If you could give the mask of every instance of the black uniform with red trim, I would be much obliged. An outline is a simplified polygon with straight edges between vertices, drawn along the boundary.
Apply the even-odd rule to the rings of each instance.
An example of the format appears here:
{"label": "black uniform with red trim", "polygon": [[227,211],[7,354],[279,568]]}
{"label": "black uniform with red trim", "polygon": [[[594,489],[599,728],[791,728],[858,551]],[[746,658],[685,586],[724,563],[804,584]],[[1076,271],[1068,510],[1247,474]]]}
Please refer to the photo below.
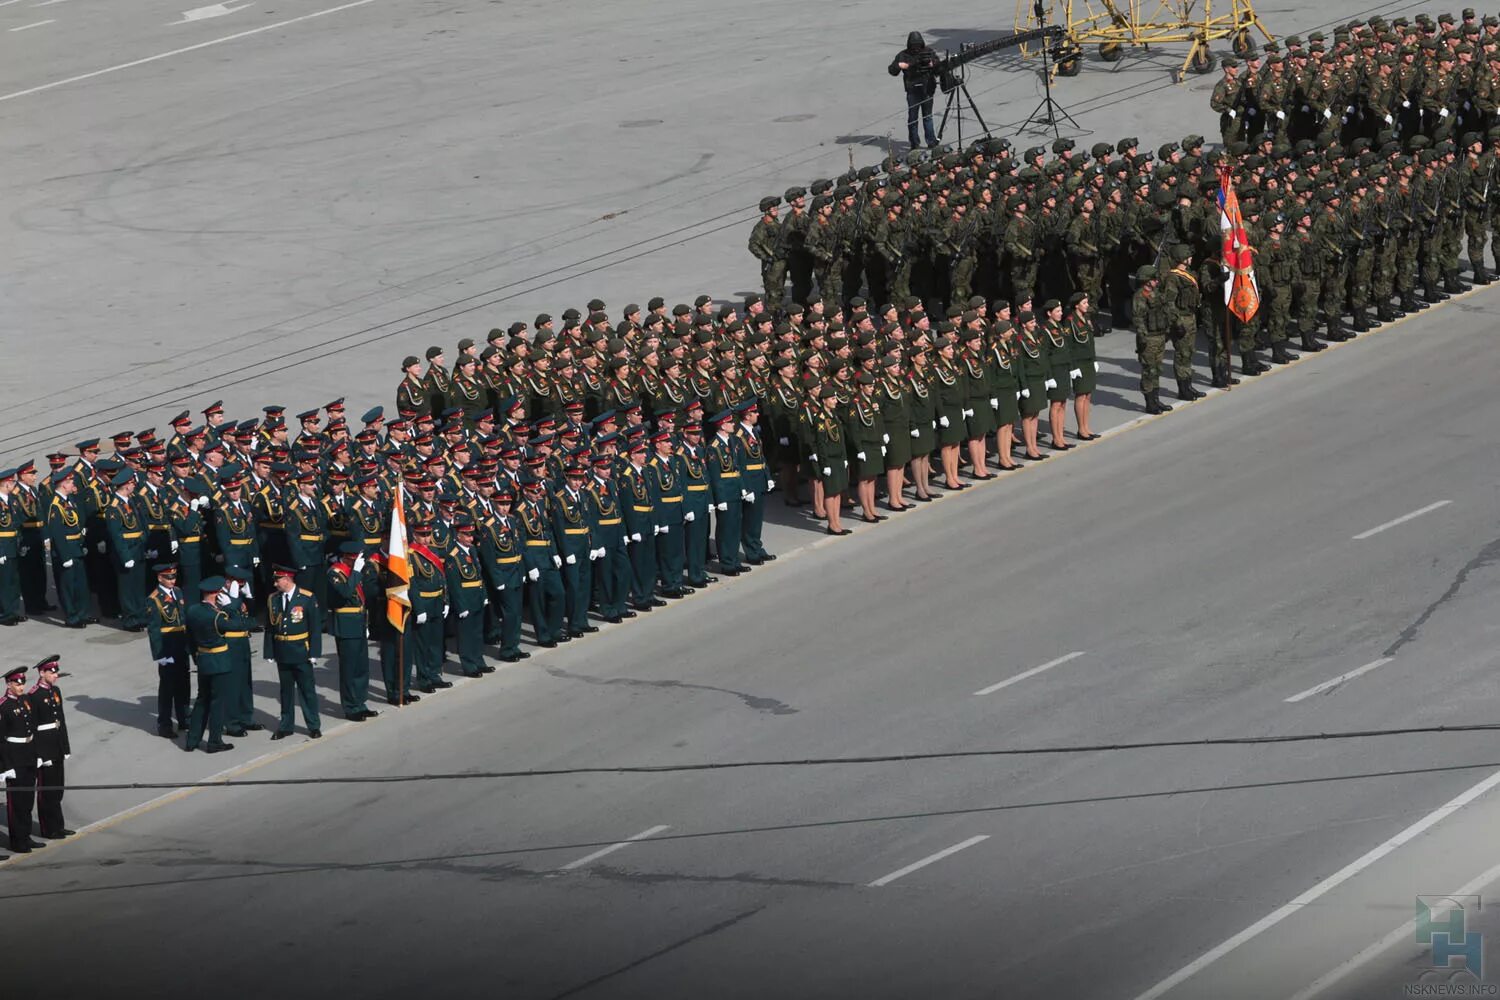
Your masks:
{"label": "black uniform with red trim", "polygon": [[31,704],[37,765],[37,813],[39,832],[43,838],[55,839],[68,835],[61,805],[65,780],[65,762],[71,752],[62,696],[59,688],[49,682],[49,675],[44,669],[57,663],[55,656],[39,664],[40,678],[27,697]]}
{"label": "black uniform with red trim", "polygon": [[7,689],[0,701],[0,773],[6,773],[6,801],[7,825],[11,850],[17,853],[29,853],[32,848],[31,832],[37,770],[33,711],[29,697],[12,694],[9,687],[10,678],[17,676],[24,680],[26,668],[20,667],[6,673]]}

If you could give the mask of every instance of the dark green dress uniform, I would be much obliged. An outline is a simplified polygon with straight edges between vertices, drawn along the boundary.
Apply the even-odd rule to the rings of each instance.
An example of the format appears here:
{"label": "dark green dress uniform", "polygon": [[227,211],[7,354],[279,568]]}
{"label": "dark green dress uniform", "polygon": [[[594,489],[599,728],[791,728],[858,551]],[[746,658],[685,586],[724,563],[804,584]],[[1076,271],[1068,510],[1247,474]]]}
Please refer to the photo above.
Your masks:
{"label": "dark green dress uniform", "polygon": [[940,395],[929,375],[914,369],[906,378],[908,409],[908,434],[911,456],[927,455],[933,451],[937,444],[936,430],[940,407]]}
{"label": "dark green dress uniform", "polygon": [[773,558],[766,550],[762,538],[765,507],[771,481],[759,425],[752,426],[742,423],[735,429],[745,461],[741,484],[742,492],[751,498],[743,501],[741,521],[741,546],[744,560],[752,565],[759,565]]}
{"label": "dark green dress uniform", "polygon": [[966,428],[964,413],[967,395],[962,371],[953,363],[939,356],[933,366],[935,381],[934,390],[937,396],[938,404],[936,420],[938,425],[936,433],[939,444],[946,446],[956,445],[965,440]]}
{"label": "dark green dress uniform", "polygon": [[622,512],[614,480],[599,478],[596,470],[612,463],[608,455],[599,455],[594,462],[596,473],[589,481],[586,491],[590,521],[593,527],[593,550],[590,555],[594,563],[591,573],[594,599],[601,617],[612,623],[618,623],[625,615],[630,586],[630,566]]}
{"label": "dark green dress uniform", "polygon": [[[171,505],[175,497],[169,490],[146,483],[138,489],[135,498],[144,517],[147,534],[144,554],[148,563],[174,558]],[[142,585],[148,588],[153,584],[148,573]]]}
{"label": "dark green dress uniform", "polygon": [[15,625],[24,617],[20,570],[20,557],[21,511],[13,495],[0,497],[0,625]]}
{"label": "dark green dress uniform", "polygon": [[1064,320],[1063,329],[1069,343],[1071,363],[1070,371],[1079,373],[1071,376],[1072,391],[1076,394],[1092,393],[1096,387],[1096,348],[1092,323],[1086,319],[1081,319],[1074,313]]}
{"label": "dark green dress uniform", "polygon": [[1064,402],[1069,398],[1071,385],[1070,372],[1073,368],[1071,343],[1062,323],[1054,324],[1045,319],[1038,325],[1042,335],[1040,340],[1047,364],[1046,392],[1049,402]]}
{"label": "dark green dress uniform", "polygon": [[508,663],[521,659],[520,641],[525,577],[522,562],[522,543],[514,514],[503,515],[498,512],[481,523],[480,542],[490,596],[489,610],[496,620],[497,634],[491,637],[500,648],[500,658]]}
{"label": "dark green dress uniform", "polygon": [[845,449],[845,435],[841,420],[834,414],[825,412],[816,416],[811,423],[811,433],[812,455],[817,456],[814,462],[815,472],[823,486],[826,495],[840,494],[849,487],[849,472]]}
{"label": "dark green dress uniform", "polygon": [[705,449],[700,445],[695,447],[684,442],[677,447],[674,457],[678,475],[683,487],[683,500],[685,576],[688,585],[697,588],[707,586],[710,580],[707,570],[707,556],[710,525],[711,490],[708,479]]}
{"label": "dark green dress uniform", "polygon": [[565,593],[558,567],[561,562],[553,542],[549,515],[545,509],[545,501],[519,500],[517,512],[524,543],[523,564],[528,581],[528,604],[537,643],[545,647],[554,647],[564,626]]}
{"label": "dark green dress uniform", "polygon": [[27,615],[40,615],[51,608],[46,599],[45,521],[48,501],[25,483],[20,483],[12,498],[20,513],[20,542],[19,563],[21,586]]}
{"label": "dark green dress uniform", "polygon": [[84,544],[85,534],[82,512],[76,507],[71,498],[54,492],[49,502],[46,520],[46,534],[51,550],[54,578],[59,601],[67,627],[82,628],[90,614],[89,593],[87,587]]}
{"label": "dark green dress uniform", "polygon": [[[484,611],[487,603],[482,555],[477,544],[466,544],[457,537],[447,551],[444,566],[449,602],[449,619],[454,631],[461,670],[465,676],[476,677],[488,671],[483,657],[484,635]],[[473,526],[472,520],[466,519],[464,523]]]}
{"label": "dark green dress uniform", "polygon": [[685,489],[673,455],[666,458],[653,454],[645,468],[655,500],[656,536],[654,540],[657,579],[661,590],[666,596],[677,597],[683,594],[685,556],[685,523],[683,519]]}
{"label": "dark green dress uniform", "polygon": [[856,480],[878,477],[885,470],[884,455],[886,450],[884,424],[876,401],[866,398],[862,392],[855,399],[849,409],[846,418],[848,453],[853,469],[852,475]]}
{"label": "dark green dress uniform", "polygon": [[1020,412],[1019,407],[1021,384],[1020,363],[1015,353],[1018,349],[1013,338],[1009,345],[1002,341],[989,347],[992,396],[999,403],[995,410],[996,428],[1014,424],[1019,420]]}
{"label": "dark green dress uniform", "polygon": [[[965,408],[968,439],[985,439],[996,430],[996,409],[999,401],[992,392],[991,377],[984,354],[971,352],[966,350],[959,355],[959,366],[962,371],[966,397]],[[995,406],[990,402],[995,398]]]}
{"label": "dark green dress uniform", "polygon": [[[184,744],[186,750],[197,750],[206,728],[208,735],[207,749],[211,752],[229,748],[222,738],[225,709],[222,685],[231,670],[227,632],[247,630],[249,622],[238,612],[200,602],[188,608],[186,615],[187,626],[198,677],[198,689],[190,717]],[[204,588],[217,589],[224,585],[223,579],[215,577],[204,580],[200,585],[200,593]]]}
{"label": "dark green dress uniform", "polygon": [[218,548],[225,571],[237,567],[253,572],[255,563],[261,558],[257,539],[256,526],[251,510],[243,500],[235,501],[225,497],[215,508],[215,531]]}
{"label": "dark green dress uniform", "polygon": [[73,498],[82,519],[84,530],[84,557],[83,562],[87,591],[93,594],[98,601],[101,615],[108,617],[119,617],[119,611],[116,580],[108,555],[108,533],[104,513],[108,507],[108,494],[101,485],[94,466],[85,466],[81,462],[74,473],[80,485]]}
{"label": "dark green dress uniform", "polygon": [[575,637],[592,630],[587,617],[592,594],[591,570],[593,562],[589,557],[595,546],[591,536],[590,511],[582,490],[565,485],[553,493],[550,509],[553,523],[553,536],[563,563],[559,569],[564,587],[567,628]]}
{"label": "dark green dress uniform", "polygon": [[158,734],[169,738],[174,735],[173,722],[181,730],[187,729],[190,697],[190,675],[189,646],[183,590],[158,585],[147,598],[147,629],[151,655],[158,671],[157,715]]}
{"label": "dark green dress uniform", "polygon": [[35,733],[33,747],[37,763],[36,798],[38,826],[42,837],[49,839],[60,839],[68,835],[61,806],[66,782],[65,762],[71,752],[62,694],[55,686],[39,683],[26,696],[31,706]]}
{"label": "dark green dress uniform", "polygon": [[249,626],[256,620],[257,610],[250,595],[252,575],[248,569],[238,567],[228,570],[228,580],[240,584],[240,595],[225,608],[236,614],[245,623],[244,627],[231,629],[225,632],[231,669],[227,677],[220,682],[221,694],[224,704],[226,733],[232,736],[244,736],[247,730],[263,728],[254,722],[253,669]]}
{"label": "dark green dress uniform", "polygon": [[313,619],[310,624],[310,655],[315,658],[322,656],[322,609],[327,603],[326,591],[327,579],[326,571],[329,536],[328,512],[318,498],[289,494],[285,500],[285,537],[291,565],[297,570],[296,581],[299,589],[307,591],[313,602]]}
{"label": "dark green dress uniform", "polygon": [[715,549],[721,568],[727,575],[736,575],[742,571],[740,547],[742,532],[742,488],[741,479],[745,462],[742,444],[731,432],[730,415],[721,413],[718,432],[708,444],[706,468],[710,487],[710,496],[715,508]]}
{"label": "dark green dress uniform", "polygon": [[278,670],[280,693],[280,714],[277,736],[293,732],[296,706],[300,703],[305,724],[311,735],[320,735],[321,727],[310,650],[310,630],[316,619],[317,610],[311,591],[295,586],[288,592],[275,591],[267,600],[268,624],[264,640],[264,657],[275,661]]}
{"label": "dark green dress uniform", "polygon": [[638,467],[632,462],[627,464],[620,473],[619,489],[631,570],[631,604],[637,611],[648,610],[660,603],[654,598],[657,574],[655,537],[657,533],[655,498],[650,477],[644,465]]}
{"label": "dark green dress uniform", "polygon": [[885,377],[881,379],[877,396],[879,400],[885,445],[884,467],[887,471],[903,468],[911,459],[913,442],[911,408],[906,387],[899,378],[894,376],[895,368],[887,368]]}
{"label": "dark green dress uniform", "polygon": [[173,535],[178,544],[175,559],[179,568],[178,583],[183,594],[195,594],[203,573],[204,533],[204,518],[198,507],[191,501],[178,497],[169,502],[169,514]]}
{"label": "dark green dress uniform", "polygon": [[448,602],[445,577],[440,557],[423,547],[412,545],[407,557],[411,575],[408,593],[411,605],[406,627],[406,644],[415,674],[417,690],[430,694],[435,688],[451,686],[441,677],[444,658],[444,609]]}
{"label": "dark green dress uniform", "polygon": [[1045,382],[1050,375],[1050,365],[1042,344],[1042,339],[1035,330],[1029,331],[1023,327],[1018,329],[1016,339],[1020,349],[1021,398],[1019,402],[1020,413],[1024,416],[1036,416],[1045,408],[1047,400]]}
{"label": "dark green dress uniform", "polygon": [[371,712],[367,703],[369,678],[368,617],[362,572],[356,572],[351,561],[356,555],[350,552],[345,561],[333,562],[328,571],[328,587],[332,630],[338,657],[339,685],[341,709],[346,718],[365,717]]}
{"label": "dark green dress uniform", "polygon": [[146,610],[144,605],[146,570],[146,523],[133,497],[127,498],[114,494],[109,499],[105,514],[105,521],[109,539],[109,552],[116,581],[116,591],[120,609],[120,622],[122,627],[131,631],[139,631],[145,628]]}

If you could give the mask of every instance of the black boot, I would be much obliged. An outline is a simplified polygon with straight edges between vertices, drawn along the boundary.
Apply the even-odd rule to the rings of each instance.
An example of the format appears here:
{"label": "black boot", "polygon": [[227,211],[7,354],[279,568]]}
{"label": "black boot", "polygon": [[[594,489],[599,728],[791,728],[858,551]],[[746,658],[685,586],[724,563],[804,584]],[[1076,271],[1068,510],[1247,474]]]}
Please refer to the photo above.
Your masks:
{"label": "black boot", "polygon": [[1170,412],[1174,408],[1169,404],[1163,403],[1160,398],[1159,390],[1153,390],[1150,394],[1150,403],[1154,404],[1158,412]]}
{"label": "black boot", "polygon": [[1341,317],[1337,315],[1327,318],[1327,331],[1325,339],[1331,342],[1342,342],[1351,339],[1351,335],[1343,329]]}
{"label": "black boot", "polygon": [[1271,359],[1274,364],[1287,364],[1293,361],[1297,360],[1298,356],[1290,353],[1287,348],[1285,341],[1278,341],[1272,344],[1271,352]]}
{"label": "black boot", "polygon": [[1200,392],[1193,387],[1190,379],[1186,380],[1177,380],[1177,395],[1182,401],[1190,402],[1203,397],[1205,394]]}
{"label": "black boot", "polygon": [[1376,317],[1379,322],[1384,323],[1391,322],[1398,318],[1390,303],[1383,301],[1377,305],[1376,312]]}
{"label": "black boot", "polygon": [[1228,385],[1239,385],[1241,380],[1233,375],[1231,361],[1226,357],[1222,364],[1222,376]]}
{"label": "black boot", "polygon": [[1369,332],[1372,328],[1363,306],[1352,311],[1353,328],[1355,333],[1362,333]]}
{"label": "black boot", "polygon": [[1424,282],[1423,299],[1429,304],[1438,304],[1449,296],[1439,288],[1436,283],[1428,282]]}
{"label": "black boot", "polygon": [[1405,313],[1410,314],[1418,312],[1428,307],[1427,303],[1417,299],[1414,287],[1401,293],[1400,307]]}
{"label": "black boot", "polygon": [[1225,389],[1229,388],[1229,384],[1222,370],[1216,365],[1212,370],[1210,383],[1212,387],[1219,389]]}
{"label": "black boot", "polygon": [[1444,290],[1450,294],[1458,294],[1470,290],[1472,286],[1461,281],[1456,270],[1447,273],[1444,277]]}
{"label": "black boot", "polygon": [[1152,391],[1143,393],[1145,403],[1144,410],[1149,415],[1158,415],[1164,413],[1165,411],[1161,403],[1156,397],[1156,392]]}
{"label": "black boot", "polygon": [[1301,334],[1300,341],[1301,350],[1308,352],[1318,352],[1326,349],[1326,345],[1318,341],[1311,330],[1304,329]]}
{"label": "black boot", "polygon": [[1257,376],[1269,370],[1268,366],[1262,364],[1254,351],[1244,351],[1241,355],[1242,374],[1248,377]]}
{"label": "black boot", "polygon": [[1481,265],[1474,268],[1473,277],[1473,283],[1477,285],[1487,285],[1491,283],[1495,280],[1495,276],[1489,272]]}

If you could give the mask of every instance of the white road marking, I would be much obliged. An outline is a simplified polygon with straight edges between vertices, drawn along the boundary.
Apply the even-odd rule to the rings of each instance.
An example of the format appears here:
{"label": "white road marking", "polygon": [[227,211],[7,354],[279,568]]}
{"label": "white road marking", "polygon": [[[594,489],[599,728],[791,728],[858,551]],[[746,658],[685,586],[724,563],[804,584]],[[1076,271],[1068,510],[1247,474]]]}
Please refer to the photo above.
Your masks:
{"label": "white road marking", "polygon": [[1356,535],[1352,536],[1352,540],[1362,540],[1451,504],[1452,500],[1442,500],[1419,509]]}
{"label": "white road marking", "polygon": [[1387,657],[1378,659],[1362,666],[1314,686],[1285,699],[1285,703],[1296,703],[1331,690],[1349,680],[1374,670],[1392,661],[1392,658]]}
{"label": "white road marking", "polygon": [[17,3],[22,1],[20,0],[0,0],[0,7],[8,6]]}
{"label": "white road marking", "polygon": [[868,884],[869,887],[881,887],[889,884],[905,876],[977,844],[989,839],[989,835],[977,835],[899,869]]}
{"label": "white road marking", "polygon": [[1450,815],[1500,784],[1500,771],[1497,771],[1332,875],[1316,884],[1286,904],[1209,951],[1138,996],[1134,1000],[1156,1000],[1215,962],[1325,895],[1432,827]]}
{"label": "white road marking", "polygon": [[641,832],[624,841],[613,844],[587,855],[557,869],[559,871],[568,871],[582,867],[628,846],[670,829],[667,825],[657,825]]}
{"label": "white road marking", "polygon": [[54,5],[60,3],[67,2],[67,0],[41,0],[41,2],[32,4],[32,8],[39,8]]}
{"label": "white road marking", "polygon": [[[1415,944],[1416,921],[1412,919],[1327,973],[1293,996],[1290,1000],[1309,1000],[1336,984],[1390,948],[1402,943]],[[1474,895],[1500,878],[1500,865],[1496,865],[1449,895],[1456,896]]]}
{"label": "white road marking", "polygon": [[[181,21],[170,22],[169,26],[182,24],[224,16],[252,6],[247,2],[234,7],[229,7],[222,3],[216,3],[207,6],[195,8],[183,12]],[[47,0],[47,2],[62,2],[62,0]]]}
{"label": "white road marking", "polygon": [[975,692],[976,696],[987,695],[1085,655],[1084,651],[1074,651]]}
{"label": "white road marking", "polygon": [[49,24],[55,23],[55,19],[49,19],[8,29],[11,32],[19,32],[42,26]]}
{"label": "white road marking", "polygon": [[284,27],[304,21],[369,4],[376,0],[353,0],[344,4],[214,39],[55,81],[0,96],[2,102],[30,95],[115,72],[151,63],[197,50]]}

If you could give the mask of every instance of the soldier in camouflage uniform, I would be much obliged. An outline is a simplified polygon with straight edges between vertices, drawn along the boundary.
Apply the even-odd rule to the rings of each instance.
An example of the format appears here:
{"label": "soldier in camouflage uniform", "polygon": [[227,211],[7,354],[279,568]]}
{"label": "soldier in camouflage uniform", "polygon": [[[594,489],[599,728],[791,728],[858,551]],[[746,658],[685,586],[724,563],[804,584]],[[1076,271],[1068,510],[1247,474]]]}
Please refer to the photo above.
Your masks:
{"label": "soldier in camouflage uniform", "polygon": [[749,251],[760,261],[766,308],[774,313],[780,311],[785,291],[786,261],[782,248],[781,227],[777,211],[782,199],[773,196],[760,199],[759,208],[762,216],[752,231],[749,241]]}
{"label": "soldier in camouflage uniform", "polygon": [[1159,292],[1157,268],[1153,265],[1144,265],[1135,272],[1136,287],[1132,303],[1132,325],[1136,335],[1136,350],[1141,369],[1140,386],[1145,402],[1146,413],[1153,415],[1171,411],[1172,407],[1162,402],[1159,396],[1159,378],[1168,335],[1167,316]]}

